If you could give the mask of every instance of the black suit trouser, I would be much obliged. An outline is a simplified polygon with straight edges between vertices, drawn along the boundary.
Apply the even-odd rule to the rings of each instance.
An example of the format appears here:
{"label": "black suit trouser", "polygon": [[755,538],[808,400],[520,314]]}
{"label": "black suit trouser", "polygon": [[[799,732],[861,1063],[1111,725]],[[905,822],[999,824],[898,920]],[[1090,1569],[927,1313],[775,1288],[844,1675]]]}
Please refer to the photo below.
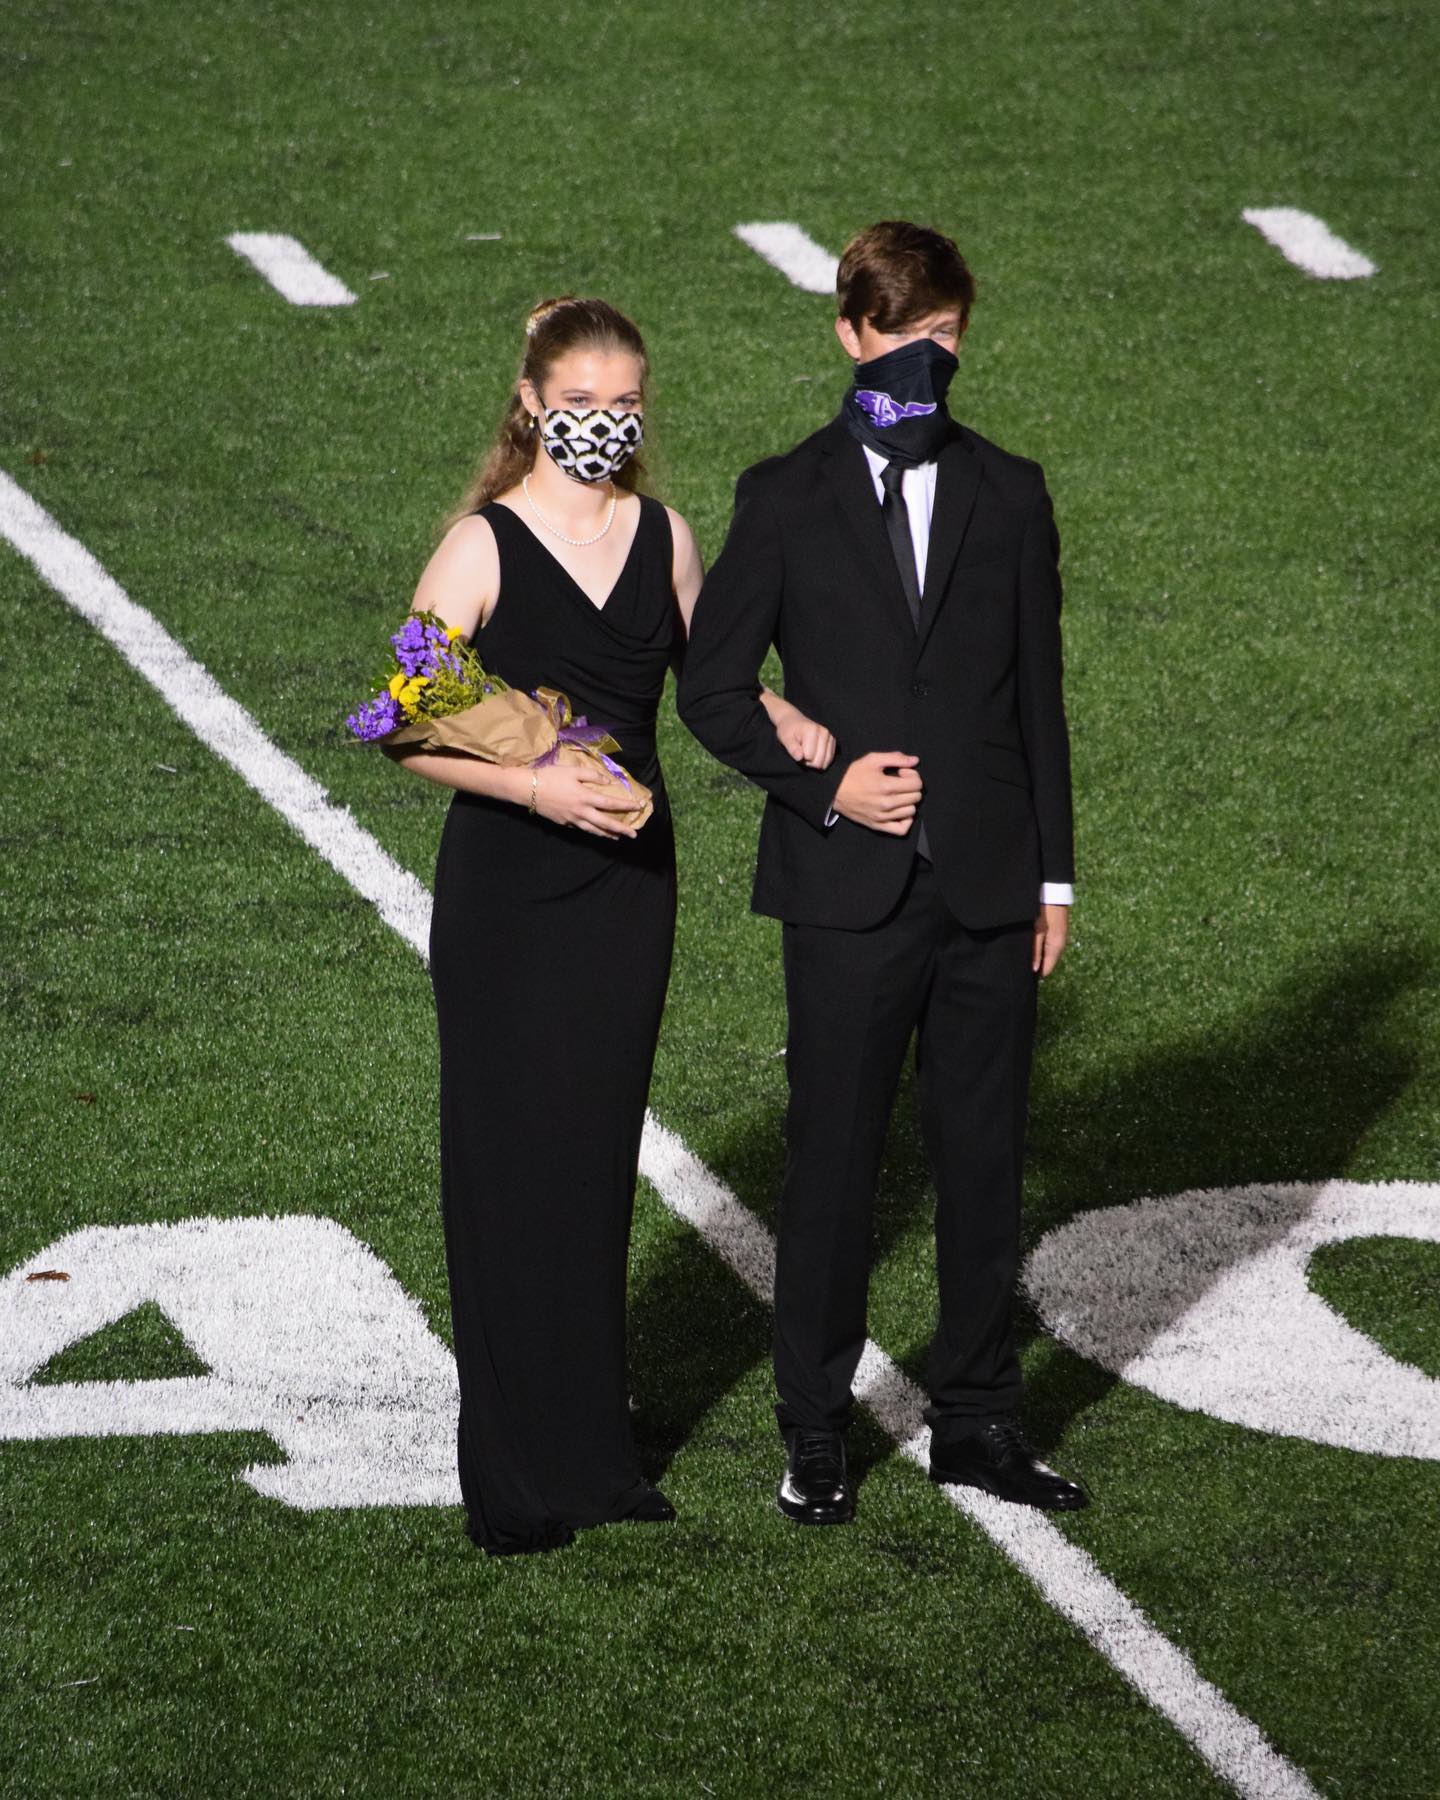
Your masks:
{"label": "black suit trouser", "polygon": [[859,931],[785,924],[783,950],[789,1022],[787,1158],[778,1232],[774,1353],[781,1428],[843,1429],[852,1406],[851,1386],[864,1344],[874,1198],[889,1118],[912,1031],[923,1139],[934,1187],[939,1319],[929,1354],[927,1419],[939,1441],[1018,1404],[1021,1380],[1011,1312],[1017,1275],[1024,1138],[1038,979],[1032,969],[1033,919],[986,930],[968,930],[945,907],[931,865],[918,859],[900,904],[881,925]]}

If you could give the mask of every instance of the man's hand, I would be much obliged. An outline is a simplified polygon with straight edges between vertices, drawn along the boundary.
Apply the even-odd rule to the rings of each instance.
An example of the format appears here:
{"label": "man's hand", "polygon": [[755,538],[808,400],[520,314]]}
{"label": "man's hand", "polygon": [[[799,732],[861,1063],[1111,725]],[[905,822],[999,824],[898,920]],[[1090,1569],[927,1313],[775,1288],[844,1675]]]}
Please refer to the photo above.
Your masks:
{"label": "man's hand", "polygon": [[924,786],[918,771],[918,757],[898,752],[871,752],[852,761],[843,776],[833,802],[834,811],[858,824],[887,835],[904,836],[912,825]]}
{"label": "man's hand", "polygon": [[1035,921],[1032,962],[1032,968],[1043,978],[1049,975],[1057,965],[1064,951],[1068,940],[1070,907],[1059,904],[1043,904]]}

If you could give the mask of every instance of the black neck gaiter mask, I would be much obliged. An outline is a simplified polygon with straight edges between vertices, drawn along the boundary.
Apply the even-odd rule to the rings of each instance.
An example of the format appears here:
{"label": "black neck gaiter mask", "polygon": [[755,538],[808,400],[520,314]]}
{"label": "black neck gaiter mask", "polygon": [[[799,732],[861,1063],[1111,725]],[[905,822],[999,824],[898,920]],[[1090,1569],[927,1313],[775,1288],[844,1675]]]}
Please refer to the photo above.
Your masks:
{"label": "black neck gaiter mask", "polygon": [[850,433],[885,459],[911,465],[932,460],[950,434],[952,423],[946,407],[946,393],[959,364],[956,356],[929,337],[912,341],[867,362],[855,365],[852,385],[844,397],[843,416]]}

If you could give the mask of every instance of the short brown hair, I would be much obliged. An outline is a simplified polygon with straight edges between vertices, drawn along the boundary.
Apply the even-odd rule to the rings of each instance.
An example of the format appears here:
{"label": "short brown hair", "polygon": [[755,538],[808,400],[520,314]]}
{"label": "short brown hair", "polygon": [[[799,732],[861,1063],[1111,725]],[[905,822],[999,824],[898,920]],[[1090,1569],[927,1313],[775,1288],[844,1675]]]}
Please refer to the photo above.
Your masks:
{"label": "short brown hair", "polygon": [[865,228],[850,240],[841,256],[837,274],[838,314],[856,326],[867,320],[879,331],[895,331],[932,312],[958,306],[963,326],[968,317],[976,292],[974,279],[954,240],[936,230],[904,221],[882,221]]}

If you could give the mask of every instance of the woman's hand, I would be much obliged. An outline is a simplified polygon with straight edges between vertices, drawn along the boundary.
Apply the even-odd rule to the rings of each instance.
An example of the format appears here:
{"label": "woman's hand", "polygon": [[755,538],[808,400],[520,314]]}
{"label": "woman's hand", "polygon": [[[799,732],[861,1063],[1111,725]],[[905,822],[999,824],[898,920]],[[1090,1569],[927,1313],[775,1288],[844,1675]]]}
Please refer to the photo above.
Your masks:
{"label": "woman's hand", "polygon": [[796,707],[767,689],[762,691],[762,701],[781,744],[794,759],[816,769],[828,768],[837,750],[835,737],[826,727],[811,719]]}
{"label": "woman's hand", "polygon": [[[637,829],[619,824],[613,815],[634,810],[635,801],[625,796],[615,782],[580,765],[555,764],[530,772],[535,777],[535,809],[550,821],[608,838],[636,837]],[[528,805],[528,781],[525,800]]]}
{"label": "woman's hand", "polygon": [[826,769],[832,762],[836,752],[836,739],[829,729],[794,708],[793,718],[787,721],[779,734],[782,744],[796,760],[816,769]]}

